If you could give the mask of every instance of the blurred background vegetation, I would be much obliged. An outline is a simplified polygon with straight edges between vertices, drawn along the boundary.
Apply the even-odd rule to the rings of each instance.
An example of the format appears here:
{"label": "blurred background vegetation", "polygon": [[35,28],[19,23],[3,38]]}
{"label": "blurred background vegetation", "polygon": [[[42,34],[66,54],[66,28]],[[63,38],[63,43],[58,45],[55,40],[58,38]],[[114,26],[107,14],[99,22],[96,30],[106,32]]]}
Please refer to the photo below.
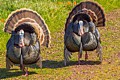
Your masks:
{"label": "blurred background vegetation", "polygon": [[[82,1],[87,1],[85,0],[0,0],[0,79],[5,79],[7,78],[11,80],[12,79],[32,79],[55,80],[53,79],[60,80],[64,80],[68,77],[73,76],[71,75],[75,73],[74,69],[73,72],[71,70],[79,67],[73,66],[75,65],[61,68],[63,66],[62,62],[63,58],[63,44],[64,26],[69,13],[72,9],[72,8],[78,4]],[[47,49],[46,48],[42,48],[41,53],[44,61],[45,60],[52,60],[47,62],[43,61],[43,67],[42,71],[41,69],[34,68],[36,69],[30,68],[30,71],[37,73],[38,74],[32,74],[35,76],[30,75],[30,76],[26,78],[21,76],[18,76],[22,74],[22,73],[18,71],[17,73],[16,70],[15,70],[8,72],[6,71],[5,66],[5,60],[6,44],[10,36],[9,34],[4,32],[3,30],[4,26],[4,24],[9,14],[13,11],[21,8],[28,8],[38,12],[43,18],[48,26],[50,30],[52,39],[51,40],[51,47]],[[114,57],[114,53],[118,53],[120,48],[119,47],[120,44],[118,38],[116,39],[112,38],[115,37],[118,33],[119,35],[119,22],[120,18],[119,18],[115,21],[109,20],[105,29],[102,29],[101,28],[100,33],[102,33],[102,37],[103,43],[102,41],[103,49],[103,53],[104,62],[102,63],[108,64],[106,65],[100,65],[98,66],[94,65],[93,67],[89,66],[85,69],[81,70],[82,73],[83,71],[83,74],[79,73],[80,71],[78,70],[76,70],[76,74],[78,78],[81,77],[85,79],[83,80],[99,80],[110,79],[112,78],[113,80],[120,79],[118,75],[120,75],[120,68],[118,68],[120,65],[118,65],[118,60]],[[106,14],[110,14],[109,13],[114,11],[115,10],[120,9],[120,1],[118,0],[91,0],[89,1],[94,1],[100,4],[104,9]],[[75,54],[73,58],[72,56],[72,61],[77,61],[77,54]],[[112,64],[109,63],[110,62],[114,60],[116,60],[116,63],[112,65]],[[92,60],[96,60],[96,57],[94,57],[95,54],[90,55],[93,56],[92,59]],[[87,78],[93,75],[94,74],[96,75],[92,77],[94,78]],[[105,60],[109,60],[108,61],[108,63],[107,63],[105,63]],[[83,68],[84,68],[84,64],[83,66],[79,66]],[[87,72],[87,69],[88,69],[89,72]],[[67,78],[69,79],[71,80],[71,78]],[[116,27],[113,26],[116,25]],[[74,74],[73,77],[75,77]],[[109,65],[109,69],[108,67]],[[115,73],[115,77],[114,75]]]}

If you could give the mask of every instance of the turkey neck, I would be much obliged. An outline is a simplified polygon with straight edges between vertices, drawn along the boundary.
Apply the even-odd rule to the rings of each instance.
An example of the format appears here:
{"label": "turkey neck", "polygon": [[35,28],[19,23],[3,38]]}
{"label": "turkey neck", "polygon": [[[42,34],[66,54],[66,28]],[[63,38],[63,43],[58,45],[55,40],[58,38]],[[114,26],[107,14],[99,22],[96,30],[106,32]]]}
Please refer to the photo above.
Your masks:
{"label": "turkey neck", "polygon": [[79,26],[78,27],[79,31],[79,35],[83,35],[84,34],[83,27],[83,21],[79,21]]}
{"label": "turkey neck", "polygon": [[18,32],[19,34],[19,46],[22,47],[24,46],[24,31],[22,29]]}

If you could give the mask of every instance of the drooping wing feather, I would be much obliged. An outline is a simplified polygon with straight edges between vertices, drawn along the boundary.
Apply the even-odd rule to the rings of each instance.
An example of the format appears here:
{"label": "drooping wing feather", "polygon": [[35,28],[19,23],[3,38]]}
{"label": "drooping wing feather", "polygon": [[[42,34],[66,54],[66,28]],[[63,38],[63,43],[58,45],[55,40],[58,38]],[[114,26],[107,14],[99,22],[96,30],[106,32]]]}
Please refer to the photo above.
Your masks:
{"label": "drooping wing feather", "polygon": [[42,17],[36,12],[32,10],[23,8],[12,12],[8,17],[5,23],[4,30],[6,32],[10,33],[15,30],[16,27],[20,24],[25,22],[29,22],[33,23],[33,22],[38,24],[40,28],[41,27],[42,28],[44,35],[44,37],[42,36],[44,39],[42,40],[44,40],[42,44],[43,45],[47,46],[48,48],[50,41],[50,32],[47,25],[46,24]]}
{"label": "drooping wing feather", "polygon": [[6,68],[9,69],[12,67],[13,67],[14,64],[10,61],[8,57],[6,57]]}

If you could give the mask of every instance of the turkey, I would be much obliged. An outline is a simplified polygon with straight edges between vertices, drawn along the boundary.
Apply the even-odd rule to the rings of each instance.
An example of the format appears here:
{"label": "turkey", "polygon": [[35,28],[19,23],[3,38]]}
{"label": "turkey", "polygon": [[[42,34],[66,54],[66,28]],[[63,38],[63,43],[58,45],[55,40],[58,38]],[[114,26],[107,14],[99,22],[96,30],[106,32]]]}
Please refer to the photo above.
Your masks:
{"label": "turkey", "polygon": [[7,48],[6,55],[6,68],[9,69],[14,65],[16,64],[20,64],[20,68],[24,73],[25,76],[29,75],[28,74],[28,68],[25,68],[25,65],[35,64],[35,63],[40,67],[42,67],[42,63],[40,53],[40,49],[41,45],[43,45],[47,47],[49,47],[50,39],[50,33],[48,28],[41,16],[36,12],[32,10],[23,8],[12,12],[8,17],[5,23],[4,30],[6,32],[10,34],[11,34],[11,36],[7,43],[6,48]]}
{"label": "turkey", "polygon": [[89,59],[88,58],[88,55],[87,51],[92,51],[97,50],[95,51],[99,54],[98,55],[100,62],[102,62],[102,49],[100,37],[100,34],[97,28],[97,27],[101,27],[105,26],[105,20],[106,22],[105,15],[105,14],[101,6],[95,2],[89,1],[84,1],[86,2],[82,2],[75,6],[69,14],[68,18],[67,18],[65,26],[64,43],[64,63],[66,67],[67,63],[68,61],[69,63],[69,59],[70,59],[73,52],[78,52],[78,64],[80,64],[80,59],[82,56],[82,52],[85,51],[85,60]]}

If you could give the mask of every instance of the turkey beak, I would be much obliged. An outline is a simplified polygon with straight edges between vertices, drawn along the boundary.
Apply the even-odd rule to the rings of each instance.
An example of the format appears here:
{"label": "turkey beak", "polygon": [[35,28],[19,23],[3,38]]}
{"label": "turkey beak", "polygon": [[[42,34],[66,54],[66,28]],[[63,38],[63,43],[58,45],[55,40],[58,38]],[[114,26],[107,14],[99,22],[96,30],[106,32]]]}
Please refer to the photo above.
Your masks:
{"label": "turkey beak", "polygon": [[19,46],[22,47],[24,46],[24,32],[25,31],[21,30],[19,32]]}
{"label": "turkey beak", "polygon": [[79,25],[78,29],[79,31],[79,35],[83,35],[84,34],[83,25],[83,21],[79,21]]}

